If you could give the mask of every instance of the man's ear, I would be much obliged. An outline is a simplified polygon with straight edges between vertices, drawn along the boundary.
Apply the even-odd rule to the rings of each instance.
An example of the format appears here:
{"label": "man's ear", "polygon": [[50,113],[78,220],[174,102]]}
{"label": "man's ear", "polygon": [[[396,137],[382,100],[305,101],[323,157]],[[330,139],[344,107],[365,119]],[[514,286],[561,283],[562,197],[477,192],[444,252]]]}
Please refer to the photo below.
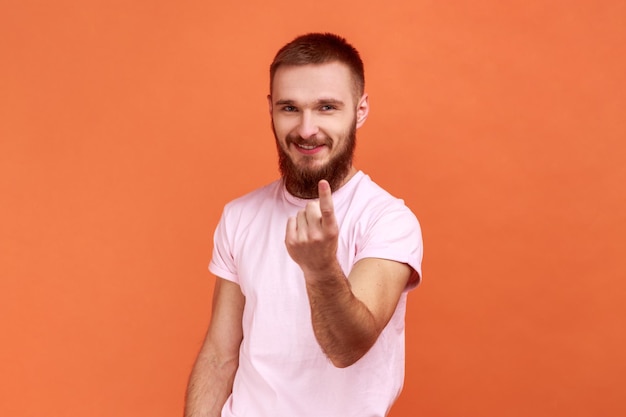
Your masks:
{"label": "man's ear", "polygon": [[356,127],[359,128],[363,125],[368,116],[369,112],[369,98],[367,93],[364,93],[358,103],[356,110]]}
{"label": "man's ear", "polygon": [[267,96],[269,111],[271,117],[273,110],[272,98],[270,94],[268,94]]}

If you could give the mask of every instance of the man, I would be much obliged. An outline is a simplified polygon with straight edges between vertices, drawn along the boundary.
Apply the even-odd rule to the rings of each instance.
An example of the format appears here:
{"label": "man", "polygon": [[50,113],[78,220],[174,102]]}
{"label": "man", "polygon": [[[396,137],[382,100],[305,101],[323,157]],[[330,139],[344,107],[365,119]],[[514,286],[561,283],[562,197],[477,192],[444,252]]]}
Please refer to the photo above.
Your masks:
{"label": "man", "polygon": [[341,37],[330,34],[308,34],[297,38],[279,50],[270,68],[269,109],[283,178],[227,204],[215,233],[214,250],[209,269],[217,276],[210,325],[190,378],[185,413],[186,417],[366,417],[386,415],[401,390],[404,374],[404,320],[407,291],[419,283],[422,252],[421,234],[417,220],[401,200],[392,197],[352,164],[357,129],[363,125],[369,113],[368,95],[364,93],[364,67],[357,51]]}

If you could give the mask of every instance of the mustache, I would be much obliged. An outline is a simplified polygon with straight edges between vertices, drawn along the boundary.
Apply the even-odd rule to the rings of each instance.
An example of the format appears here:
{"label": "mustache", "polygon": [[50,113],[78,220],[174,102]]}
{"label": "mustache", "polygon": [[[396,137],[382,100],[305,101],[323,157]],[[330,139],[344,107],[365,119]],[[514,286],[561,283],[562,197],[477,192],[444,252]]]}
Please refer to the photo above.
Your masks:
{"label": "mustache", "polygon": [[305,145],[309,146],[313,145],[315,146],[326,145],[330,147],[332,144],[332,140],[327,136],[322,134],[306,139],[302,138],[299,134],[288,134],[285,139],[287,145],[291,144],[300,145]]}

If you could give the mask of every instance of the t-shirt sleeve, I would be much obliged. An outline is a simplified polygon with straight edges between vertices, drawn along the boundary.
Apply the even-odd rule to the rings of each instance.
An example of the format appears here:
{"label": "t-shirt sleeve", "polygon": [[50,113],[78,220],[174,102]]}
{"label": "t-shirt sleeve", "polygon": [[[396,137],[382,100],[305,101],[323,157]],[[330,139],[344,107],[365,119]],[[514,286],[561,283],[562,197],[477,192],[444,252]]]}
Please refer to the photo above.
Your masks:
{"label": "t-shirt sleeve", "polygon": [[239,284],[239,282],[235,260],[233,254],[233,247],[232,228],[228,219],[228,210],[225,209],[217,226],[214,235],[214,243],[212,257],[208,267],[210,272],[219,277]]}
{"label": "t-shirt sleeve", "polygon": [[401,200],[397,200],[396,203],[387,208],[375,219],[370,222],[364,233],[362,241],[357,250],[355,262],[365,258],[380,258],[408,264],[413,270],[407,289],[412,289],[420,283],[422,274],[421,265],[423,254],[423,245],[420,225],[414,214],[405,206]]}

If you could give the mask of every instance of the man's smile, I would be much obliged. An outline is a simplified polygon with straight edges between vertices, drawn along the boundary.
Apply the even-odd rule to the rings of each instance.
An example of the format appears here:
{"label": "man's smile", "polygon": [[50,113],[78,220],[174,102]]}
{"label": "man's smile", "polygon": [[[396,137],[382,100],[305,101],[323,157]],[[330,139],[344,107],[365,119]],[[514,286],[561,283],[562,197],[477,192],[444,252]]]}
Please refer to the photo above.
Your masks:
{"label": "man's smile", "polygon": [[293,143],[298,151],[303,154],[310,155],[315,154],[321,151],[326,145],[324,144],[312,144],[310,145]]}

